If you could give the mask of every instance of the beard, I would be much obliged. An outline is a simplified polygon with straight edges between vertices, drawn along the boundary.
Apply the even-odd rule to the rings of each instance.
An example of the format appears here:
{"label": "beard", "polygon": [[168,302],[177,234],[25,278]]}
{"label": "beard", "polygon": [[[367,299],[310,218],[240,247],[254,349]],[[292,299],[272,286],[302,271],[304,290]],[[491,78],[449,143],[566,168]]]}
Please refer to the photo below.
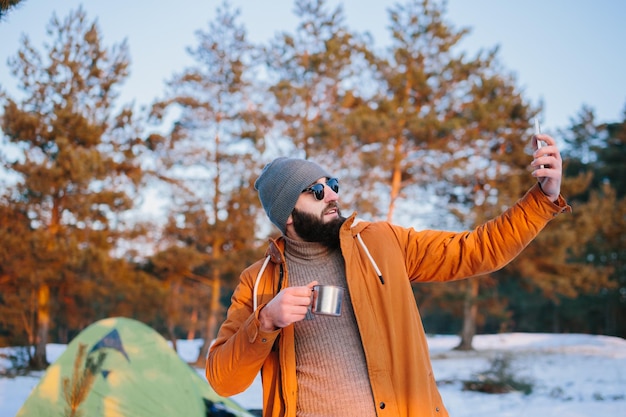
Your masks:
{"label": "beard", "polygon": [[[336,204],[329,204],[322,212],[319,217],[313,214],[300,211],[294,208],[292,215],[294,229],[298,236],[305,241],[320,243],[331,249],[339,248],[340,244],[339,237],[339,231],[346,218],[342,216]],[[338,217],[328,222],[324,222],[323,217],[323,213],[332,208],[337,208]]]}

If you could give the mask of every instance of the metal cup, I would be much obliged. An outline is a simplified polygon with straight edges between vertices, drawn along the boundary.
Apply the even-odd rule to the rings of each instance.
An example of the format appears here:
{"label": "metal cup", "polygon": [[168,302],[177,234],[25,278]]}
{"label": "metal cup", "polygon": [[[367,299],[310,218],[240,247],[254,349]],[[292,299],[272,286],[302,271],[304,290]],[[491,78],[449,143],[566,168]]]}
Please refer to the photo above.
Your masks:
{"label": "metal cup", "polygon": [[311,307],[311,311],[313,314],[333,316],[341,316],[341,311],[344,291],[344,287],[329,285],[315,285],[313,288],[313,298]]}

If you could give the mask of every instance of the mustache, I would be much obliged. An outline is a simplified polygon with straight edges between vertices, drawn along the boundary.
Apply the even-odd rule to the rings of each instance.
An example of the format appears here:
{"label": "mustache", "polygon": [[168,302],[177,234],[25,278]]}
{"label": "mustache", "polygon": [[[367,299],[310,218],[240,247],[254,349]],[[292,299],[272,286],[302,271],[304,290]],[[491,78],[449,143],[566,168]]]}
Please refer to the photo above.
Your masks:
{"label": "mustache", "polygon": [[337,202],[331,202],[327,204],[323,211],[323,213],[327,213],[329,211],[334,209],[337,210],[338,213],[340,213],[340,210],[338,205]]}

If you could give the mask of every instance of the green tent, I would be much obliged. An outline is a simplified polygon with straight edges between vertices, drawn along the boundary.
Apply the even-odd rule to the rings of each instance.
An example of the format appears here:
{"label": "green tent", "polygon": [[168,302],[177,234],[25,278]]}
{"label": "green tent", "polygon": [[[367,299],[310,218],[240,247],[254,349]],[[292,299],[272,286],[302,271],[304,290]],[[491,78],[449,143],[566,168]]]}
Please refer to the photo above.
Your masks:
{"label": "green tent", "polygon": [[124,318],[109,318],[94,323],[81,332],[67,347],[63,354],[48,368],[15,417],[145,417],[172,416],[191,417],[220,416],[253,417],[250,413],[230,399],[220,397],[200,375],[179,357],[163,337],[151,328],[135,320]]}

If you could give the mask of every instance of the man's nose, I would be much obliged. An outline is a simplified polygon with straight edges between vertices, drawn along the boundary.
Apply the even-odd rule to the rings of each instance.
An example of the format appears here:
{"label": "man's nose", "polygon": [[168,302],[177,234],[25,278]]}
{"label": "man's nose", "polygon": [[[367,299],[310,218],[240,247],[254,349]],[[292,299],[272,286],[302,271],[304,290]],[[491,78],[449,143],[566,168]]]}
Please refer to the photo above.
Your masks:
{"label": "man's nose", "polygon": [[328,184],[324,184],[325,188],[324,196],[325,195],[324,201],[327,202],[337,201],[338,199],[338,193],[335,192]]}

